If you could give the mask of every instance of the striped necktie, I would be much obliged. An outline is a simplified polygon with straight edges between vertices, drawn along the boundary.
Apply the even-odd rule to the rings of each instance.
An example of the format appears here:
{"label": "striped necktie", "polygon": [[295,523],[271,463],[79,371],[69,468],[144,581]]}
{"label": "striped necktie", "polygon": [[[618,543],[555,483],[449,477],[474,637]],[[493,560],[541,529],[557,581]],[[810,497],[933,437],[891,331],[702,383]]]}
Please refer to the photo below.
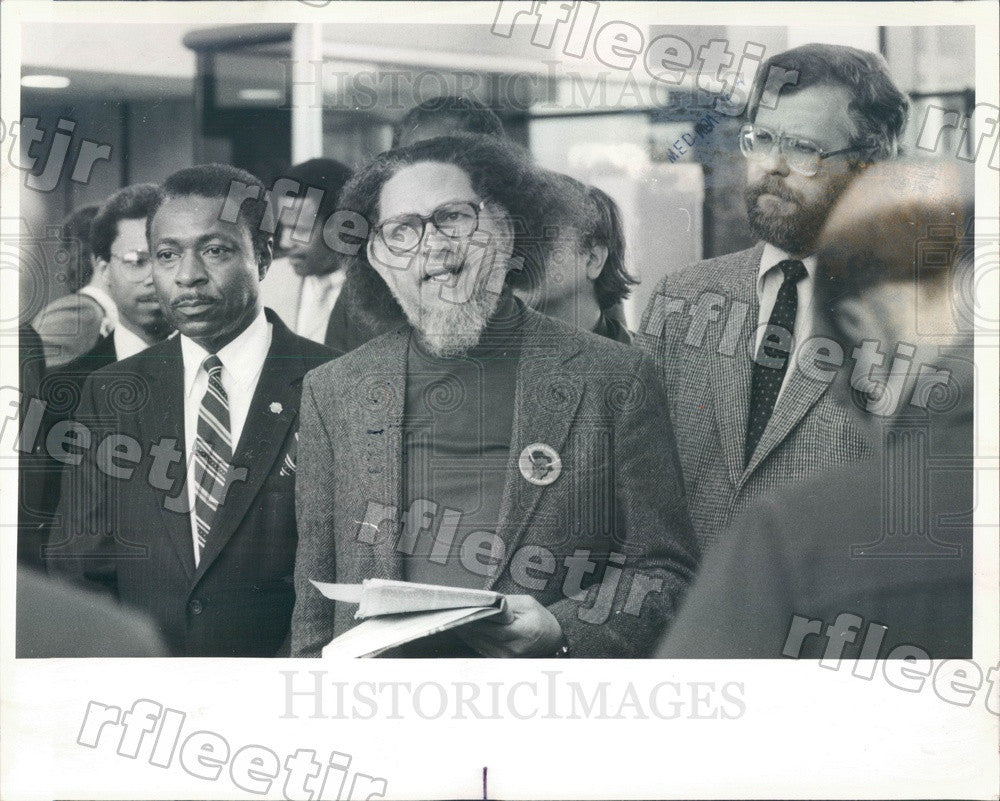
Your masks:
{"label": "striped necktie", "polygon": [[[772,414],[791,359],[789,354],[769,340],[769,334],[765,332],[752,368],[751,395],[745,444],[745,463],[749,463]],[[783,260],[778,265],[784,276],[775,301],[768,324],[768,332],[776,329],[791,336],[794,331],[798,303],[797,284],[807,276],[806,268],[801,260]]]}
{"label": "striped necktie", "polygon": [[221,381],[222,364],[218,356],[213,354],[205,359],[202,366],[208,375],[208,385],[199,409],[195,447],[195,510],[197,533],[196,564],[204,548],[211,526],[225,492],[227,476],[232,458],[232,447],[228,398]]}

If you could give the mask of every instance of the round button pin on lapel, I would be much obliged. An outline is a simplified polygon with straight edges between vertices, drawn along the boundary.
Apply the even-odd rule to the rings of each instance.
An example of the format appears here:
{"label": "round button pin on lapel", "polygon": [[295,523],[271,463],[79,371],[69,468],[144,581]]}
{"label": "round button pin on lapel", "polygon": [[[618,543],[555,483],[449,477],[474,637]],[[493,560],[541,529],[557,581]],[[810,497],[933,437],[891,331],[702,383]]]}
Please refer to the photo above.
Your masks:
{"label": "round button pin on lapel", "polygon": [[519,457],[518,463],[521,474],[529,483],[539,486],[546,486],[551,484],[560,476],[562,467],[561,460],[557,452],[550,445],[541,442],[531,444],[524,448]]}

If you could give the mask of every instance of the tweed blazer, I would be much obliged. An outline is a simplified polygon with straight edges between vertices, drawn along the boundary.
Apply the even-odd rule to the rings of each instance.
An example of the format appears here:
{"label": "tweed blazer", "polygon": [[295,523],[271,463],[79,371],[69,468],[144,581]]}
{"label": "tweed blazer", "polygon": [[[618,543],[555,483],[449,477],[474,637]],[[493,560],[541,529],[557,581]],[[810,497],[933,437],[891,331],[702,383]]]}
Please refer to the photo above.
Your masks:
{"label": "tweed blazer", "polygon": [[[505,547],[482,586],[503,593],[533,595],[558,618],[573,656],[634,657],[647,655],[658,633],[666,628],[695,568],[697,553],[679,475],[679,465],[663,394],[651,362],[637,350],[573,328],[525,309],[515,394],[512,435],[496,534]],[[309,579],[353,583],[369,578],[404,578],[400,536],[407,537],[402,499],[402,447],[409,327],[400,327],[309,373],[304,380],[296,505],[300,539],[295,572],[296,599],[292,630],[292,656],[317,656],[329,641],[354,625],[354,606],[328,601],[311,584]],[[562,473],[547,487],[527,482],[517,464],[524,447],[541,442],[552,446],[562,459]],[[529,589],[518,565],[517,553],[552,554],[550,576]],[[583,554],[593,561],[580,590],[567,597],[567,560]]]}
{"label": "tweed blazer", "polygon": [[[680,457],[689,509],[701,549],[710,549],[733,518],[763,496],[826,469],[866,459],[874,453],[870,442],[851,414],[829,391],[829,383],[809,377],[792,363],[786,384],[750,463],[743,460],[750,399],[754,344],[759,312],[756,284],[763,243],[751,249],[700,262],[661,280],[643,316],[636,344],[654,359],[666,390]],[[716,307],[709,316],[690,313],[699,303]]]}

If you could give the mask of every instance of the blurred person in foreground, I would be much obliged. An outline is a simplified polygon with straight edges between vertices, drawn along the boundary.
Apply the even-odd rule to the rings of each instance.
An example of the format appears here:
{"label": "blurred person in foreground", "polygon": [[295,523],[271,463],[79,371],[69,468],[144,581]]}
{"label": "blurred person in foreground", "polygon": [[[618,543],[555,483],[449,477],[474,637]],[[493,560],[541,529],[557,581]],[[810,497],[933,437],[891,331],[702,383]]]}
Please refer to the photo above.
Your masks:
{"label": "blurred person in foreground", "polygon": [[508,595],[506,613],[416,644],[405,656],[608,657],[646,656],[653,644],[649,636],[667,624],[695,566],[697,550],[691,534],[664,397],[649,362],[640,352],[528,310],[513,294],[511,284],[531,272],[524,264],[550,201],[551,186],[520,149],[491,136],[437,138],[381,155],[347,186],[342,204],[371,221],[353,267],[390,290],[408,322],[309,374],[304,383],[297,513],[300,532],[292,636],[292,656],[319,656],[324,645],[356,624],[351,606],[326,600],[309,580],[350,583],[376,578],[494,590]]}
{"label": "blurred person in foreground", "polygon": [[558,173],[549,173],[560,206],[548,211],[543,232],[543,274],[535,290],[522,296],[526,303],[537,311],[574,326],[625,344],[631,344],[632,337],[626,325],[623,304],[633,286],[639,282],[625,270],[625,237],[619,210],[613,199],[599,189]]}
{"label": "blurred person in foreground", "polygon": [[[153,260],[153,284],[165,314],[180,335],[89,375],[84,383],[77,421],[95,432],[78,465],[64,468],[57,530],[54,526],[48,553],[49,570],[143,612],[158,625],[173,657],[268,657],[278,655],[286,643],[293,601],[292,574],[297,537],[294,515],[298,413],[304,374],[333,356],[327,348],[290,332],[277,315],[260,305],[259,284],[271,262],[272,238],[263,225],[267,207],[262,183],[244,170],[212,163],[181,170],[166,179],[149,214],[146,231]],[[238,204],[229,203],[235,186],[257,190]],[[119,442],[111,458],[103,443],[109,431]]]}
{"label": "blurred person in foreground", "polygon": [[274,310],[292,331],[322,345],[326,339],[332,311],[343,286],[345,275],[342,265],[343,258],[325,244],[323,230],[337,206],[337,201],[344,186],[351,176],[351,169],[334,159],[316,158],[293,166],[274,183],[272,202],[276,204],[289,199],[281,193],[281,180],[294,182],[296,196],[291,201],[274,209],[277,222],[274,259],[260,286],[263,305]]}
{"label": "blurred person in foreground", "polygon": [[[817,237],[836,200],[872,163],[894,159],[908,113],[908,100],[894,84],[882,55],[840,45],[808,44],[774,55],[761,65],[747,105],[748,120],[740,129],[739,146],[746,159],[746,203],[748,223],[760,242],[748,250],[702,261],[662,279],[647,307],[635,341],[656,360],[670,402],[693,524],[706,554],[734,517],[766,494],[830,467],[860,461],[872,455],[863,433],[822,382],[809,378],[818,355],[806,347],[816,322],[814,293]],[[779,68],[792,78],[774,92],[766,78]]]}
{"label": "blurred person in foreground", "polygon": [[[846,191],[830,215],[818,244],[817,302],[829,332],[828,351],[848,357],[830,379],[856,419],[878,443],[871,461],[824,472],[775,494],[740,517],[707,560],[657,656],[705,658],[872,658],[918,656],[908,645],[933,658],[968,658],[972,654],[973,368],[971,225],[973,196],[971,169],[959,163],[900,162],[873,166]],[[913,181],[930,172],[930,181]]]}
{"label": "blurred person in foreground", "polygon": [[[475,99],[461,96],[445,95],[424,101],[410,109],[394,129],[392,147],[395,148],[442,136],[450,136],[464,133],[505,139],[506,135],[500,120],[491,109]],[[403,312],[391,298],[385,303],[385,292],[371,292],[371,283],[358,273],[348,269],[341,293],[333,309],[325,343],[335,350],[346,353],[374,337],[393,329],[405,320]]]}

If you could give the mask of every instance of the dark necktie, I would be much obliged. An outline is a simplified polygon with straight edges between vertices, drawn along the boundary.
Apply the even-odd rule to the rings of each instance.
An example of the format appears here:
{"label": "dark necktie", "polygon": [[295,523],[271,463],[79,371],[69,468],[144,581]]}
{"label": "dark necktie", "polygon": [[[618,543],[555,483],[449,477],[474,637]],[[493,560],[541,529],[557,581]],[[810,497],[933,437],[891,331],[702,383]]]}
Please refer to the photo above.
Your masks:
{"label": "dark necktie", "polygon": [[777,266],[784,274],[766,330],[753,364],[750,403],[745,448],[745,463],[749,463],[771,416],[791,359],[789,354],[769,340],[769,333],[775,328],[793,334],[798,302],[796,285],[808,274],[804,265],[800,260],[783,260]]}
{"label": "dark necktie", "polygon": [[232,458],[232,452],[228,398],[221,381],[222,363],[215,354],[205,359],[203,366],[208,375],[208,385],[199,410],[195,448],[195,510],[197,529],[196,563],[205,546],[213,521],[225,492],[227,476]]}

